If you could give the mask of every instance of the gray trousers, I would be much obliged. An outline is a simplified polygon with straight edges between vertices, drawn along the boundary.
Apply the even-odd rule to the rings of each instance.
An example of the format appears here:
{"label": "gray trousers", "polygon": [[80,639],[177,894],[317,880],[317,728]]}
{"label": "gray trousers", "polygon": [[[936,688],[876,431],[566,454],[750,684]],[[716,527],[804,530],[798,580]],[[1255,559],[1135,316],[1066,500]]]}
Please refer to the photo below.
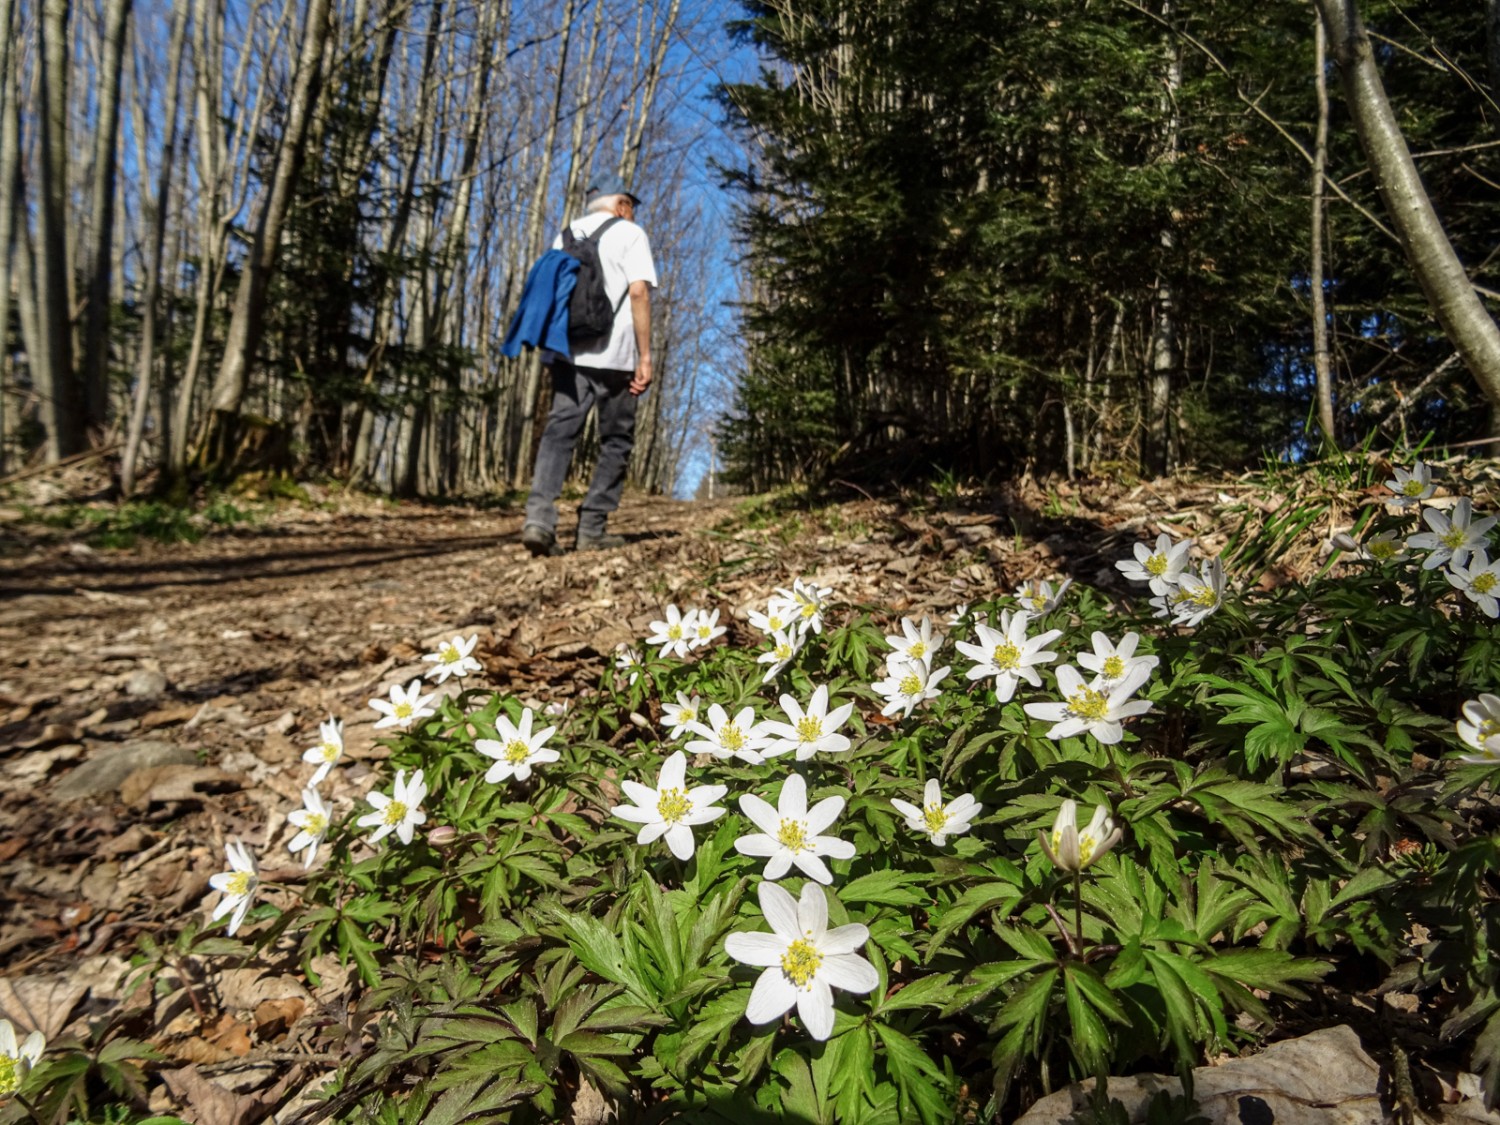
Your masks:
{"label": "gray trousers", "polygon": [[559,357],[551,365],[553,401],[538,451],[526,511],[526,522],[556,532],[558,518],[556,507],[576,443],[590,409],[598,405],[599,457],[585,498],[579,510],[578,533],[595,537],[604,533],[609,514],[619,506],[633,443],[637,398],[627,390],[634,372],[579,368]]}

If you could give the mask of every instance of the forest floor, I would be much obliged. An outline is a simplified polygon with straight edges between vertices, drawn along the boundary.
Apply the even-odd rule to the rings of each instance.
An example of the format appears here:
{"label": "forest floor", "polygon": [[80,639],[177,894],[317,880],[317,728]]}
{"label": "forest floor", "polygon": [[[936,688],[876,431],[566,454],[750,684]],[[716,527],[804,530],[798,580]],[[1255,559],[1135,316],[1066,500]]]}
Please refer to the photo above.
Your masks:
{"label": "forest floor", "polygon": [[[278,504],[198,542],[114,550],[90,546],[88,527],[48,527],[22,498],[0,501],[0,984],[0,1014],[47,1034],[86,1037],[92,1021],[119,1020],[163,1053],[146,1095],[157,1113],[192,1104],[195,1121],[241,1125],[269,1117],[287,1122],[331,1069],[361,1050],[363,1021],[349,974],[330,961],[312,990],[287,961],[242,969],[185,953],[151,989],[127,992],[126,977],[142,936],[168,941],[212,902],[207,879],[224,867],[224,840],[239,837],[261,849],[268,879],[295,882],[301,874],[284,849],[307,770],[300,758],[329,714],[343,718],[350,768],[335,771],[333,797],[363,794],[381,753],[368,700],[423,673],[421,655],[456,633],[478,633],[484,683],[542,705],[591,690],[619,643],[638,642],[666,602],[722,607],[734,645],[758,643],[743,615],[798,575],[812,575],[846,603],[880,606],[883,614],[946,617],[956,604],[986,598],[1033,577],[1069,577],[1126,594],[1112,562],[1160,530],[1197,537],[1209,554],[1223,548],[1234,527],[1275,518],[1293,500],[1262,479],[1041,486],[1026,480],[993,492],[873,499],[849,490],[849,501],[808,507],[761,498],[688,503],[656,498],[629,499],[611,525],[630,540],[622,550],[534,560],[519,546],[516,510],[403,504],[313,489],[313,502]],[[1314,571],[1361,496],[1327,504],[1263,581]]]}

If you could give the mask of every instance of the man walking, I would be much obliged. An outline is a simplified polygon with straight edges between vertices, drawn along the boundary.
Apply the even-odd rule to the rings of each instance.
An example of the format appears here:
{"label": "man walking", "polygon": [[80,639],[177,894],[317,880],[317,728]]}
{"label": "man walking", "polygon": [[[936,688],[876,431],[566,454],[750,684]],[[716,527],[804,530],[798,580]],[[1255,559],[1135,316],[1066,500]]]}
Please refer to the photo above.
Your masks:
{"label": "man walking", "polygon": [[[570,225],[575,239],[598,234],[598,251],[605,289],[615,313],[609,331],[592,340],[572,339],[572,358],[549,353],[554,398],[539,448],[521,538],[533,556],[558,555],[556,506],[576,442],[590,408],[598,408],[599,455],[589,488],[580,508],[575,545],[579,551],[623,546],[624,538],[606,531],[608,516],[618,507],[633,443],[637,399],[647,390],[652,378],[650,342],[650,290],[658,283],[647,235],[633,220],[639,201],[620,179],[602,179],[586,193],[586,214]],[[563,247],[560,235],[553,248]]]}

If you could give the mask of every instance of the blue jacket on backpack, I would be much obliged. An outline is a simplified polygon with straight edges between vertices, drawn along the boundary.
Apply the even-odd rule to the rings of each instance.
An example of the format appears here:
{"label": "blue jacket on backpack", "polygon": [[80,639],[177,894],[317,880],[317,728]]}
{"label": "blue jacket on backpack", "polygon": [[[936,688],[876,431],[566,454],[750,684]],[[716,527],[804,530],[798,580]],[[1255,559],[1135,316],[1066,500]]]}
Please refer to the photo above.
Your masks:
{"label": "blue jacket on backpack", "polygon": [[566,357],[571,355],[569,340],[569,303],[577,282],[580,263],[577,258],[558,250],[549,250],[538,259],[526,277],[519,306],[501,348],[501,354],[510,357],[518,356],[524,346],[545,348]]}

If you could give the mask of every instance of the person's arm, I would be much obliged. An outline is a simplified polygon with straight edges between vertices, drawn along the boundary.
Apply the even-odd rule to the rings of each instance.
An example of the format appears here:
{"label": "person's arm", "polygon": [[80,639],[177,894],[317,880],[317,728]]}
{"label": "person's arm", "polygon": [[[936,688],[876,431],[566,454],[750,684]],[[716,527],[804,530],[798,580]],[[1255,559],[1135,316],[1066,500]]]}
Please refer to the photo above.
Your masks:
{"label": "person's arm", "polygon": [[650,312],[650,286],[646,281],[638,280],[631,283],[628,290],[634,331],[638,352],[638,362],[629,389],[631,394],[638,396],[646,391],[652,380],[652,368],[650,348],[651,317]]}

